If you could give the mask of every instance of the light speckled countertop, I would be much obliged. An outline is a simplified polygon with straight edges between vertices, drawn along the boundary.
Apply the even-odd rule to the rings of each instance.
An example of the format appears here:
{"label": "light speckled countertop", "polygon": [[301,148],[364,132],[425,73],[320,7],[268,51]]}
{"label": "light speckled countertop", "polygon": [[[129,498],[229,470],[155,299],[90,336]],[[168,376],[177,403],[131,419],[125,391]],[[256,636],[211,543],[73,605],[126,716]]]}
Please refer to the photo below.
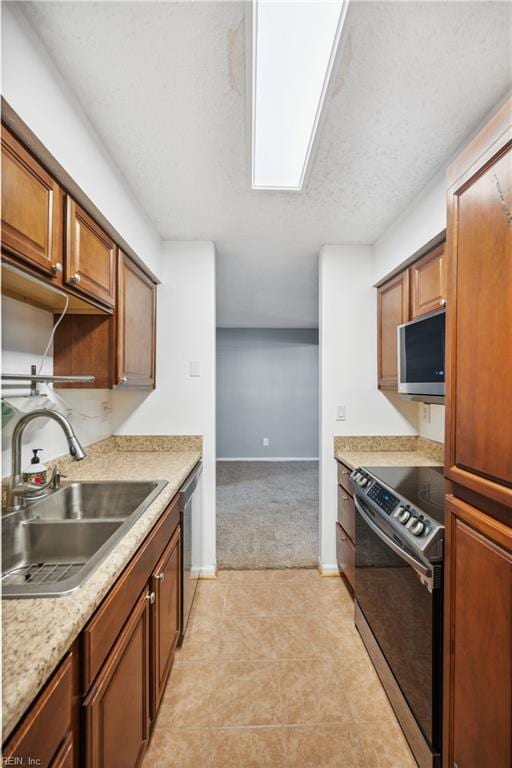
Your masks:
{"label": "light speckled countertop", "polygon": [[443,466],[444,460],[444,446],[440,443],[420,437],[382,436],[370,436],[366,437],[334,437],[334,452],[335,458],[353,469],[358,466]]}
{"label": "light speckled countertop", "polygon": [[88,458],[79,464],[65,459],[58,461],[72,480],[167,480],[167,485],[125,536],[80,589],[70,595],[57,598],[19,599],[2,599],[2,625],[3,741],[8,736],[50,676],[69,648],[178,490],[201,457],[201,437],[156,437],[154,443],[150,437],[145,437],[110,438],[87,448]]}

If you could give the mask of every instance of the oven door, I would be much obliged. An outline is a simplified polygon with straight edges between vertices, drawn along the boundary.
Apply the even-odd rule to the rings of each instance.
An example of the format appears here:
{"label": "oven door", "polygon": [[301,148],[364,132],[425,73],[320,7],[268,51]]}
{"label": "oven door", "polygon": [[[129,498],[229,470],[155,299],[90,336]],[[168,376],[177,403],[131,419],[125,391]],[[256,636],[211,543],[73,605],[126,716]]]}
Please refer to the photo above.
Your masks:
{"label": "oven door", "polygon": [[441,750],[441,707],[442,585],[437,583],[431,568],[417,560],[411,553],[404,551],[392,537],[392,530],[359,498],[355,497],[356,511],[356,599],[372,632],[419,727],[433,752]]}

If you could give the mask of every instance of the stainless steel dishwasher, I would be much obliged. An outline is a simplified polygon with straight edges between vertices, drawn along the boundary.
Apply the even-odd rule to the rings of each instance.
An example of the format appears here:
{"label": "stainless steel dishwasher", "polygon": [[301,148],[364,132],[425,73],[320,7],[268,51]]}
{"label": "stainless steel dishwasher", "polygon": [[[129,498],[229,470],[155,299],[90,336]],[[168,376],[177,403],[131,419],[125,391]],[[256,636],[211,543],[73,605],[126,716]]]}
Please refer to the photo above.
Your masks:
{"label": "stainless steel dishwasher", "polygon": [[179,643],[182,643],[186,630],[195,595],[200,572],[201,537],[201,483],[202,463],[199,463],[180,490],[180,510],[182,533],[182,569],[181,592],[181,631]]}

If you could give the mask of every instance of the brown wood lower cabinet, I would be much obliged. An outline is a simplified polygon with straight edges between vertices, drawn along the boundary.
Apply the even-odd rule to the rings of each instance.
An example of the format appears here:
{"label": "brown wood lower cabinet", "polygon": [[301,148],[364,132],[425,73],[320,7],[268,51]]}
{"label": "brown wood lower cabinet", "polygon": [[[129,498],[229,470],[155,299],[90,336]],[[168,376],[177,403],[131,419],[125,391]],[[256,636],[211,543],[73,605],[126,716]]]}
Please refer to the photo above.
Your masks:
{"label": "brown wood lower cabinet", "polygon": [[151,588],[155,597],[151,612],[152,644],[152,667],[151,672],[152,682],[151,713],[152,719],[156,716],[171,667],[180,631],[180,598],[181,576],[181,528],[178,527],[151,578]]}
{"label": "brown wood lower cabinet", "polygon": [[336,522],[336,541],[338,566],[340,571],[350,586],[353,592],[355,589],[355,546],[350,539],[340,524]]}
{"label": "brown wood lower cabinet", "polygon": [[[3,765],[36,765],[42,768],[54,768],[60,765],[67,765],[61,761],[66,757],[69,765],[73,765],[74,746],[73,741],[73,666],[79,662],[72,651],[64,659],[43,691],[3,750]],[[64,745],[66,745],[66,755],[62,754]]]}
{"label": "brown wood lower cabinet", "polygon": [[170,503],[83,630],[43,691],[4,747],[4,758],[24,760],[14,764],[29,765],[28,757],[34,757],[41,768],[133,768],[140,765],[149,741],[152,721],[156,716],[173,661],[180,629],[181,533],[178,494]]}
{"label": "brown wood lower cabinet", "polygon": [[338,511],[337,520],[349,537],[354,544],[355,542],[355,507],[353,497],[347,493],[343,487],[338,486]]}
{"label": "brown wood lower cabinet", "polygon": [[355,527],[355,507],[353,497],[353,490],[349,480],[351,472],[350,467],[338,461],[337,475],[338,479],[338,498],[336,532],[336,546],[338,569],[348,585],[351,592],[355,591],[355,544],[356,540]]}
{"label": "brown wood lower cabinet", "polygon": [[73,768],[74,764],[74,742],[72,734],[69,734],[60,748],[51,765],[51,768]]}
{"label": "brown wood lower cabinet", "polygon": [[149,738],[149,613],[151,593],[146,589],[141,595],[124,629],[116,642],[84,704],[85,712],[85,742],[86,768],[135,768],[141,763]]}
{"label": "brown wood lower cabinet", "polygon": [[445,713],[444,730],[445,736],[443,764],[445,768],[511,768],[512,759],[512,529],[462,501],[448,495],[446,502],[446,539],[447,553],[445,607]]}

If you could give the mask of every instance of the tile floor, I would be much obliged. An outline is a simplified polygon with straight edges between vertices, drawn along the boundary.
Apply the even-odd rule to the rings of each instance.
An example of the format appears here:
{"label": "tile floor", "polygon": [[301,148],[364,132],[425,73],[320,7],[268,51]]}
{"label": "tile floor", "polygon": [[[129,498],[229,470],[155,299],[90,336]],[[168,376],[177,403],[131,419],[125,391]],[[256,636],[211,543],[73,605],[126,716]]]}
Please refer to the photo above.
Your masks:
{"label": "tile floor", "polygon": [[415,768],[415,763],[354,625],[352,601],[340,578],[321,578],[315,570],[270,571],[221,571],[216,580],[200,582],[186,641],[177,654],[143,768]]}

